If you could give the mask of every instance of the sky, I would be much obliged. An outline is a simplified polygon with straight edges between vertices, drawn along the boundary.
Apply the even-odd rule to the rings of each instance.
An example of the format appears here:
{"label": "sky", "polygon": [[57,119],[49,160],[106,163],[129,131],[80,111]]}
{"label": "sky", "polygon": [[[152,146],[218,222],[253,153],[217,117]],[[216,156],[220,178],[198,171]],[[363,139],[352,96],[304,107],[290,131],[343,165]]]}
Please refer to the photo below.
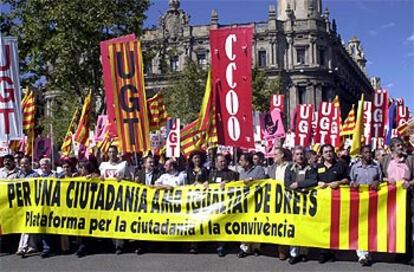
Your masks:
{"label": "sky", "polygon": [[[361,40],[367,62],[368,75],[380,77],[383,88],[387,89],[394,98],[403,97],[410,110],[414,112],[414,0],[322,0],[323,9],[328,7],[331,20],[335,19],[337,23],[337,31],[345,42],[356,36]],[[190,16],[190,25],[208,24],[210,20],[211,9],[217,9],[220,24],[243,23],[258,21],[266,21],[268,16],[268,8],[270,4],[277,5],[277,0],[181,0],[181,6]],[[152,5],[146,13],[147,17],[145,26],[150,27],[158,24],[159,17],[168,9],[168,0],[153,0]]]}

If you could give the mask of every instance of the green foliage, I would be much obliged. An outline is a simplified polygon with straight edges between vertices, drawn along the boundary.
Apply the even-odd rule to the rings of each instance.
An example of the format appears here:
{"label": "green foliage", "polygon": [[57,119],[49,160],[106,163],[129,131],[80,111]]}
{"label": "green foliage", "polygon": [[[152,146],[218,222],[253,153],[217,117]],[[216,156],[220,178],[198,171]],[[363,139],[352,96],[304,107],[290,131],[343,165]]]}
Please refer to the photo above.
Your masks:
{"label": "green foliage", "polygon": [[[0,26],[2,31],[18,38],[21,74],[26,75],[21,87],[41,82],[46,83],[46,91],[58,90],[62,95],[52,109],[54,130],[61,126],[67,126],[72,116],[72,110],[86,94],[91,89],[94,96],[99,96],[104,99],[99,45],[101,41],[127,34],[134,33],[139,36],[142,31],[142,27],[145,17],[144,13],[148,8],[150,4],[149,0],[43,0],[3,0],[3,3],[10,5],[10,13],[0,16]],[[103,103],[97,110],[100,114],[103,110]],[[58,106],[74,102],[76,105]]]}
{"label": "green foliage", "polygon": [[205,86],[207,78],[207,70],[204,69],[194,61],[188,58],[185,63],[185,68],[180,73],[174,72],[170,72],[171,78],[170,83],[170,87],[164,90],[163,94],[169,115],[172,117],[180,118],[182,124],[191,122],[197,118],[199,113],[205,90]]}
{"label": "green foliage", "polygon": [[257,68],[253,68],[252,71],[252,86],[253,106],[255,111],[264,112],[269,110],[270,102],[270,98],[272,94],[279,94],[282,90],[282,86],[281,75],[273,79],[269,79],[265,71]]}

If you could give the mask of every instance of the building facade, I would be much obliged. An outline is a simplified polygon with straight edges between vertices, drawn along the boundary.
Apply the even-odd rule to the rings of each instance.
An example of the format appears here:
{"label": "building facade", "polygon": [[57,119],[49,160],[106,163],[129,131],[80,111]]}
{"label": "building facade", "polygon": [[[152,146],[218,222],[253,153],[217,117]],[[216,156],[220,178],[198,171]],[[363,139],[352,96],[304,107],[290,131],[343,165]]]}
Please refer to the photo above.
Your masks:
{"label": "building facade", "polygon": [[[341,37],[337,32],[336,21],[330,19],[328,9],[322,10],[322,0],[279,0],[277,8],[273,5],[268,6],[268,20],[263,22],[234,23],[230,26],[252,25],[254,29],[252,66],[265,71],[269,79],[280,77],[283,84],[282,90],[274,90],[285,94],[285,107],[288,112],[292,113],[297,104],[306,103],[317,105],[322,101],[328,101],[339,95],[344,116],[364,92],[366,100],[371,100],[373,93],[373,85],[378,88],[379,78],[371,80],[367,77],[366,60],[360,41],[354,37],[347,44],[343,44]],[[148,92],[153,92],[168,86],[169,79],[167,71],[180,71],[184,68],[186,58],[190,58],[206,67],[210,62],[209,30],[227,26],[219,24],[218,14],[216,10],[212,10],[209,24],[201,25],[190,25],[189,15],[181,9],[179,0],[169,0],[169,8],[160,18],[159,26],[146,30],[142,38],[145,67],[145,78]]]}

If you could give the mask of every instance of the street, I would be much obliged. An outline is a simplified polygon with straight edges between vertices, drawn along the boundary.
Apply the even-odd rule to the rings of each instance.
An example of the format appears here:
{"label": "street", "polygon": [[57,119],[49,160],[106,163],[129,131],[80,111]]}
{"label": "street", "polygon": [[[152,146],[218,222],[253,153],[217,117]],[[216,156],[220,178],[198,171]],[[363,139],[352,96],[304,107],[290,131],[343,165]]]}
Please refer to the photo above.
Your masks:
{"label": "street", "polygon": [[356,262],[356,258],[353,252],[341,252],[341,254],[336,254],[338,260],[332,263],[320,264],[315,260],[317,255],[314,249],[311,253],[311,258],[308,262],[291,265],[286,261],[281,261],[274,257],[273,251],[274,246],[266,245],[264,255],[256,257],[254,256],[249,256],[243,259],[237,257],[237,247],[232,245],[231,252],[221,259],[214,252],[214,248],[209,248],[204,252],[197,254],[189,254],[185,251],[183,251],[181,246],[177,244],[177,251],[174,250],[174,246],[166,250],[161,250],[141,255],[137,255],[133,253],[127,253],[119,255],[107,253],[102,253],[89,255],[83,258],[79,258],[74,255],[60,255],[45,259],[35,256],[23,259],[15,255],[8,255],[0,257],[0,271],[413,271],[413,267],[403,264],[393,262],[393,255],[379,254],[374,255],[374,263],[372,267],[362,267]]}

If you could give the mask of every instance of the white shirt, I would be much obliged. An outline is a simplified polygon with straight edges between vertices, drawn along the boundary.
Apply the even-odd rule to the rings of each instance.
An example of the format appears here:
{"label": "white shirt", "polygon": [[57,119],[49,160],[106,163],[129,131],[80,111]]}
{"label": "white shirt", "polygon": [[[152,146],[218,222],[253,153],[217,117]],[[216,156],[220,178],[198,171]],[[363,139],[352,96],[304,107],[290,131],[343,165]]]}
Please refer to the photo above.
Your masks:
{"label": "white shirt", "polygon": [[174,187],[184,185],[187,177],[185,172],[177,172],[174,174],[164,173],[156,180],[155,184],[162,185],[168,185]]}
{"label": "white shirt", "polygon": [[276,168],[275,179],[278,180],[283,181],[285,177],[285,173],[286,169],[289,164],[288,162],[285,162],[280,165],[277,165]]}
{"label": "white shirt", "polygon": [[127,162],[125,161],[121,161],[113,163],[108,161],[109,162],[102,162],[99,167],[100,172],[102,177],[107,178],[114,178],[119,177],[124,178],[127,170]]}

